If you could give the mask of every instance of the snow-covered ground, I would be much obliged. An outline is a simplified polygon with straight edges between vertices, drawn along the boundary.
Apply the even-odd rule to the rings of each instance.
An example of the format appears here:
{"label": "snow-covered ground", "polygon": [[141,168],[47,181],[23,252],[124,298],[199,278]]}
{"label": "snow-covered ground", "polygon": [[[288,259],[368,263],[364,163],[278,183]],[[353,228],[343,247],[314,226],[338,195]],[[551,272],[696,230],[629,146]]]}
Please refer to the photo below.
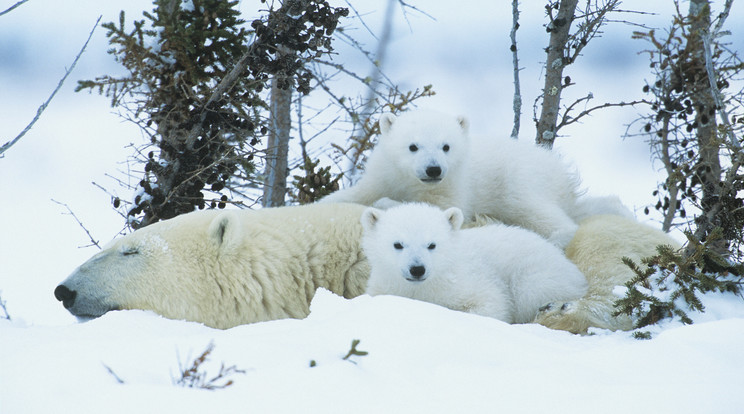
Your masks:
{"label": "snow-covered ground", "polygon": [[[345,412],[596,412],[744,413],[740,381],[744,366],[744,301],[729,294],[706,298],[707,313],[694,316],[695,325],[667,324],[654,330],[653,340],[633,340],[629,333],[599,331],[585,338],[532,325],[513,325],[399,298],[363,296],[349,301],[324,292],[316,296],[308,319],[267,322],[220,331],[139,311],[115,312],[79,325],[52,296],[53,288],[97,249],[77,247],[88,243],[88,236],[54,199],[69,205],[98,241],[106,242],[118,232],[123,222],[109,207],[109,196],[91,184],[91,180],[117,190],[107,174],[115,175],[130,151],[124,146],[142,139],[136,128],[112,114],[106,98],[71,92],[76,81],[119,70],[107,54],[104,30],[99,29],[73,75],[30,133],[0,159],[0,293],[13,320],[0,319],[0,414],[64,412],[88,413],[99,412]],[[438,94],[421,105],[469,116],[474,134],[509,134],[511,130],[511,58],[508,39],[510,12],[507,2],[464,1],[455,10],[449,1],[413,2],[438,20],[413,13],[396,25],[385,72],[408,90],[431,82]],[[14,137],[28,123],[78,51],[98,15],[113,22],[124,7],[130,21],[153,7],[149,0],[121,2],[31,0],[0,19],[0,142]],[[637,113],[631,110],[602,112],[566,130],[556,149],[577,165],[591,194],[618,194],[638,212],[648,203],[658,177],[642,139],[622,141],[621,136]],[[636,53],[644,46],[628,39],[632,26],[614,25],[586,49],[585,56],[570,69],[577,98],[591,91],[598,102],[638,98],[649,63]],[[519,39],[524,99],[522,139],[532,139],[531,104],[541,87],[540,64],[546,42],[542,7],[524,3]],[[212,342],[215,348],[206,365],[208,376],[216,375],[222,362],[246,372],[229,376],[235,383],[226,389],[211,391],[174,386],[180,365],[188,365]],[[658,9],[660,16],[629,16],[660,25],[670,20],[667,2],[627,1],[625,9]],[[378,28],[385,2],[352,1],[373,28]],[[368,354],[343,360],[355,338]],[[255,2],[240,2],[248,20],[255,15]],[[742,5],[735,5],[729,23],[742,20]],[[338,60],[343,62],[348,51],[340,44]]]}
{"label": "snow-covered ground", "polygon": [[[117,413],[149,412],[166,413],[235,412],[276,413],[378,413],[382,412],[431,413],[553,412],[580,413],[741,413],[744,403],[740,382],[744,362],[740,354],[744,338],[744,311],[739,303],[709,321],[687,326],[670,325],[651,340],[634,340],[626,333],[598,332],[595,336],[580,337],[534,325],[509,325],[493,319],[452,311],[422,302],[390,296],[362,296],[350,301],[321,290],[312,303],[311,314],[305,320],[283,320],[237,327],[222,332],[193,323],[167,320],[143,311],[112,312],[99,319],[83,324],[54,327],[0,321],[2,336],[0,388],[0,413],[98,412]],[[212,391],[174,386],[180,366],[188,366],[211,342],[215,349],[202,368],[209,379],[218,373],[221,363],[245,371],[229,376],[234,385]],[[353,355],[344,361],[354,339],[360,340],[356,348],[368,355]],[[733,303],[717,298],[722,308]]]}

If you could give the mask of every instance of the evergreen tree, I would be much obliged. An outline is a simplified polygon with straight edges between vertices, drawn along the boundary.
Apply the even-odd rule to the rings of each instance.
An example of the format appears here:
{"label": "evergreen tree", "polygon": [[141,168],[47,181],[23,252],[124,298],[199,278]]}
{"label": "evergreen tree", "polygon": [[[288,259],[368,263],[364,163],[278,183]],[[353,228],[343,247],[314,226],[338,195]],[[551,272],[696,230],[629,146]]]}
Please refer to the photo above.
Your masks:
{"label": "evergreen tree", "polygon": [[[128,75],[120,78],[109,76],[79,82],[78,90],[95,90],[111,98],[112,106],[123,108],[129,118],[140,125],[150,137],[153,148],[144,158],[144,176],[139,185],[139,191],[128,210],[129,223],[135,228],[208,206],[224,207],[231,199],[237,178],[251,179],[255,168],[253,160],[259,140],[268,133],[270,124],[262,113],[268,108],[261,95],[270,77],[282,78],[281,88],[295,88],[302,93],[309,92],[310,73],[304,69],[306,62],[331,51],[330,36],[347,10],[331,8],[326,1],[303,0],[285,0],[276,11],[271,7],[263,19],[254,20],[247,30],[237,8],[238,1],[216,0],[155,0],[153,13],[144,13],[145,19],[134,22],[134,29],[127,30],[123,11],[118,23],[104,23],[112,48],[108,52],[127,69]],[[209,200],[203,191],[210,191],[215,195]]]}
{"label": "evergreen tree", "polygon": [[667,35],[659,35],[656,31],[636,32],[634,37],[648,41],[652,46],[648,51],[656,80],[644,86],[643,91],[650,95],[651,113],[643,118],[643,133],[648,137],[657,157],[663,164],[667,174],[666,179],[653,194],[658,198],[655,208],[663,214],[663,229],[667,231],[676,225],[688,226],[686,247],[680,251],[660,249],[658,255],[644,260],[641,265],[625,260],[637,276],[627,284],[627,295],[616,303],[618,313],[634,316],[638,328],[669,318],[678,318],[684,323],[693,323],[687,312],[705,310],[698,294],[717,291],[741,294],[744,281],[744,208],[742,164],[744,155],[742,149],[744,122],[743,90],[729,91],[734,79],[740,78],[744,64],[721,40],[726,33],[722,29],[732,2],[725,3],[723,11],[713,20],[708,0],[691,0],[688,13],[683,13],[676,1],[677,15]]}
{"label": "evergreen tree", "polygon": [[[652,46],[648,51],[656,79],[643,87],[644,92],[649,94],[653,112],[644,118],[643,132],[648,136],[656,155],[665,167],[667,178],[653,194],[658,198],[655,208],[664,214],[663,227],[666,232],[676,225],[691,225],[696,243],[705,243],[718,254],[735,261],[741,261],[744,220],[744,180],[742,176],[742,139],[744,109],[741,98],[744,91],[728,91],[734,80],[740,77],[744,68],[744,63],[721,42],[723,22],[728,14],[728,9],[718,15],[718,20],[712,22],[710,6],[707,0],[690,1],[690,9],[686,15],[681,12],[677,3],[678,15],[667,34],[661,36],[654,31],[636,33],[635,37],[647,40]],[[713,243],[707,243],[710,235],[715,231],[720,231],[722,236]],[[690,245],[686,254],[691,255],[695,249]]]}

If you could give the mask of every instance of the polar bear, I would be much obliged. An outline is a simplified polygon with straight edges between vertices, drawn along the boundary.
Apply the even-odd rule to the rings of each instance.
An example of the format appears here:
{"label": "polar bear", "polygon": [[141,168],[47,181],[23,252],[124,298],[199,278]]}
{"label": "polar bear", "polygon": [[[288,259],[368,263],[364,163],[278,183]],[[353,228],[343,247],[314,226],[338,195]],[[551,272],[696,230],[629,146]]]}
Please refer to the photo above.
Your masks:
{"label": "polar bear", "polygon": [[586,276],[589,283],[588,293],[582,299],[567,302],[555,301],[543,307],[534,321],[550,328],[582,334],[587,333],[589,327],[614,330],[629,330],[633,328],[633,322],[629,316],[612,316],[615,311],[614,302],[620,298],[612,293],[616,286],[622,286],[635,276],[632,270],[622,262],[622,257],[627,257],[640,264],[642,258],[653,256],[657,253],[656,246],[663,245],[679,248],[679,244],[666,233],[626,217],[615,215],[596,215],[588,218],[582,222],[573,239],[566,248],[565,254]]}
{"label": "polar bear", "polygon": [[152,310],[165,317],[200,322],[212,327],[227,328],[246,323],[285,318],[303,318],[309,313],[309,304],[317,288],[322,287],[348,298],[364,293],[369,268],[360,246],[362,230],[360,219],[364,206],[345,204],[325,204],[255,210],[194,212],[148,226],[116,240],[79,267],[55,289],[55,295],[71,313],[82,318],[98,317],[110,310],[125,309]]}
{"label": "polar bear", "polygon": [[372,268],[366,292],[371,295],[390,294],[431,302],[456,310],[488,316],[510,323],[527,323],[533,321],[539,309],[548,302],[579,299],[587,292],[587,281],[577,267],[565,258],[562,251],[533,232],[517,227],[495,224],[462,230],[463,214],[456,206],[443,211],[437,207],[421,203],[409,203],[393,207],[385,211],[370,207],[360,217],[364,231],[362,246]]}
{"label": "polar bear", "polygon": [[468,136],[468,121],[462,117],[457,118],[430,111],[413,111],[400,115],[384,114],[379,121],[381,136],[366,164],[364,173],[356,185],[333,193],[320,202],[352,202],[371,206],[383,198],[377,207],[387,207],[396,202],[424,202],[444,208],[459,207],[468,222],[477,214],[485,214],[509,225],[514,225],[529,229],[547,238],[560,247],[564,247],[571,239],[577,227],[576,220],[585,215],[585,210],[577,201],[580,183],[577,173],[570,168],[554,153],[533,145],[508,138],[475,139]]}

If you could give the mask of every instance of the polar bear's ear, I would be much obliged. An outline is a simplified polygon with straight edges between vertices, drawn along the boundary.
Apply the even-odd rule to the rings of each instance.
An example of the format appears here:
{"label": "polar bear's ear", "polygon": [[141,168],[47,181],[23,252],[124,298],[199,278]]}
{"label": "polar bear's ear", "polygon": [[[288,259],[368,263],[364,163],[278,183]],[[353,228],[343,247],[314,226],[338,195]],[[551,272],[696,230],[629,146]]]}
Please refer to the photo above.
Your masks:
{"label": "polar bear's ear", "polygon": [[469,125],[470,127],[469,120],[464,116],[457,116],[457,121],[460,127],[463,131],[466,134],[469,130]]}
{"label": "polar bear's ear", "polygon": [[453,207],[444,211],[445,216],[452,227],[453,230],[459,230],[464,222],[464,217],[462,212],[458,207]]}
{"label": "polar bear's ear", "polygon": [[396,119],[395,115],[391,113],[386,113],[381,116],[379,120],[379,124],[380,130],[382,134],[387,134],[391,128]]}
{"label": "polar bear's ear", "polygon": [[362,226],[365,231],[372,231],[375,227],[383,211],[372,207],[368,207],[368,208],[364,210],[361,216],[361,222]]}
{"label": "polar bear's ear", "polygon": [[208,235],[211,239],[221,250],[227,248],[238,245],[240,241],[240,233],[236,216],[231,212],[223,212],[213,219],[208,228]]}

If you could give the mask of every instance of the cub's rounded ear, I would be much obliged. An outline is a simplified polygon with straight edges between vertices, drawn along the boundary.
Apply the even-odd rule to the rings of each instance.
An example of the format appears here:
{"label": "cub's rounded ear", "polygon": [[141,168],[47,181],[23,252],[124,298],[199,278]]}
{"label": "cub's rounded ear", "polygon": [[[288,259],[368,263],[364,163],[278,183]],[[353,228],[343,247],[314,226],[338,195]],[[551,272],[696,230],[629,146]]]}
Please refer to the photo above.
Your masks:
{"label": "cub's rounded ear", "polygon": [[464,133],[468,133],[470,124],[468,119],[464,116],[457,116],[457,121],[460,127]]}
{"label": "cub's rounded ear", "polygon": [[239,246],[241,241],[241,233],[238,219],[233,212],[225,211],[216,216],[209,225],[208,232],[209,237],[221,250],[234,247]]}
{"label": "cub's rounded ear", "polygon": [[383,211],[372,207],[367,207],[363,212],[361,216],[361,222],[362,226],[365,231],[372,231],[375,227]]}
{"label": "cub's rounded ear", "polygon": [[391,128],[396,119],[395,115],[391,113],[382,114],[379,120],[379,124],[380,130],[382,134],[387,134]]}
{"label": "cub's rounded ear", "polygon": [[459,230],[464,222],[464,217],[462,212],[458,207],[453,207],[444,211],[445,216],[451,226],[453,230]]}

